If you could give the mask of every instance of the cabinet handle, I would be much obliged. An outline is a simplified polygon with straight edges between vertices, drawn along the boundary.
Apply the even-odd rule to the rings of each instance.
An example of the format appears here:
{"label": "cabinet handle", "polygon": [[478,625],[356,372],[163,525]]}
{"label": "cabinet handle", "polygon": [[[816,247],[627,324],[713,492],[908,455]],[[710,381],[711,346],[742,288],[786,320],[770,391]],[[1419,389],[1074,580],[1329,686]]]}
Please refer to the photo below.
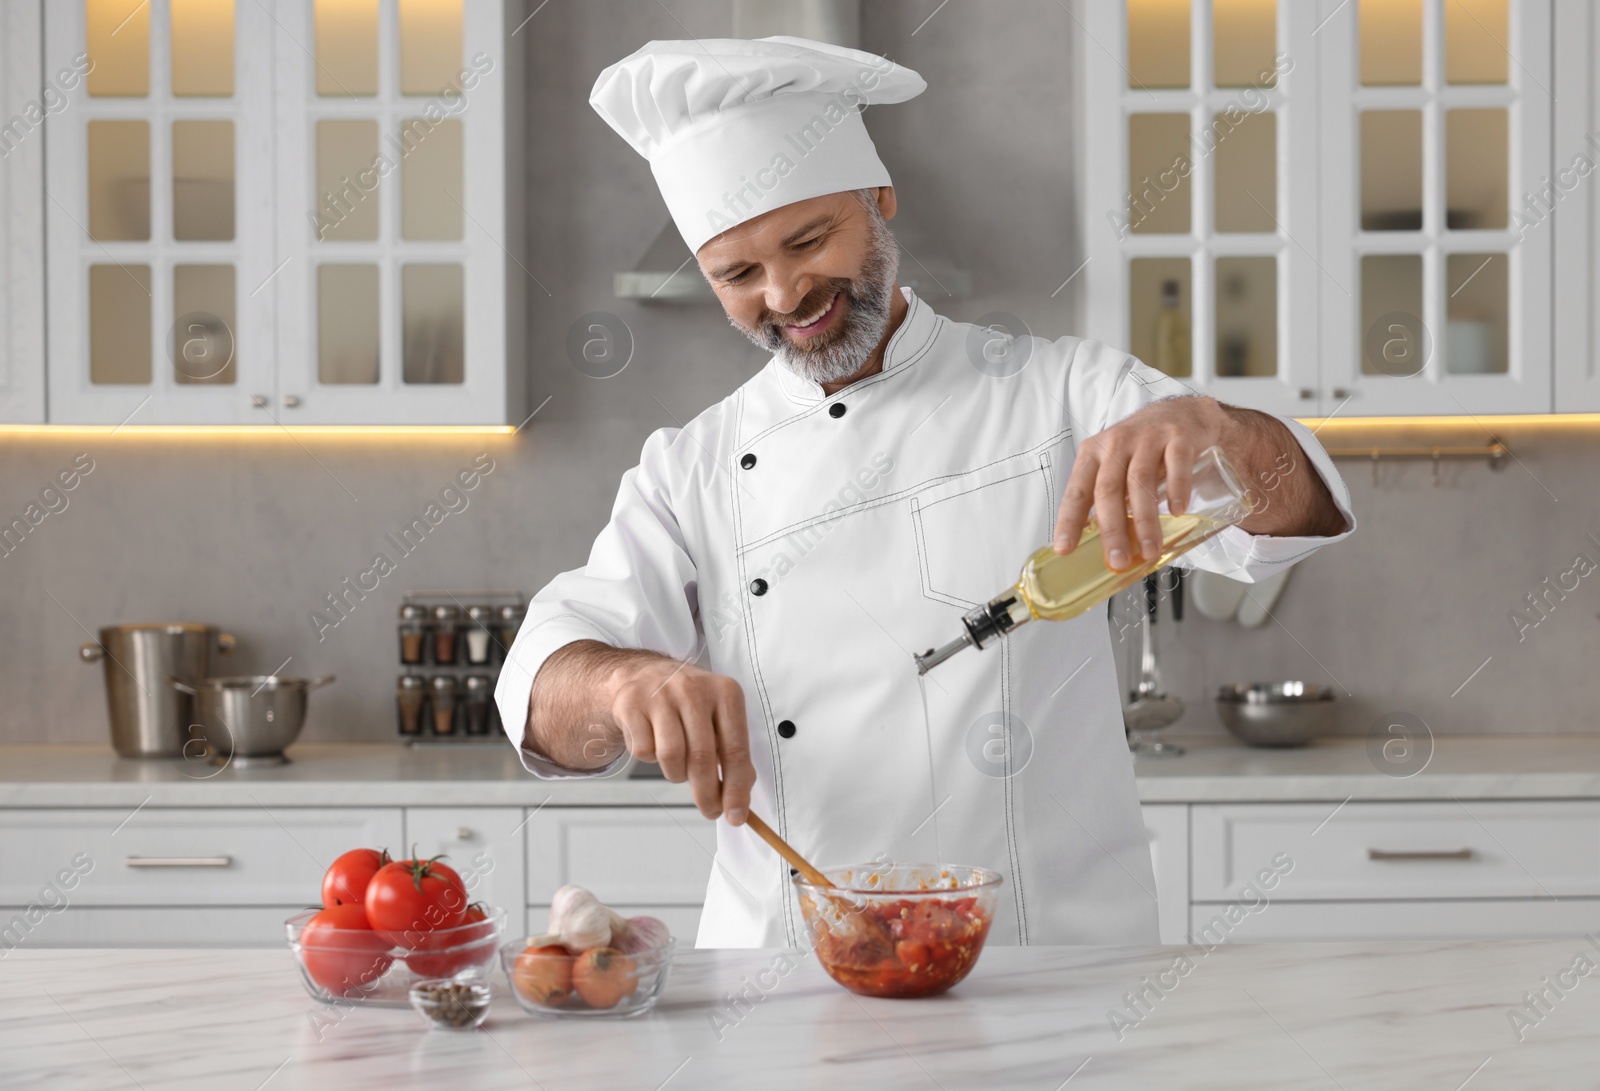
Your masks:
{"label": "cabinet handle", "polygon": [[216,856],[184,857],[127,856],[125,860],[126,866],[137,868],[225,868],[231,866],[233,858],[229,855]]}
{"label": "cabinet handle", "polygon": [[471,828],[463,826],[458,828],[456,832],[456,839],[460,841],[470,841],[475,837],[474,832]]}
{"label": "cabinet handle", "polygon": [[1315,390],[1311,388],[1305,388],[1303,387],[1298,389],[1298,397],[1302,400],[1311,400],[1315,398],[1316,394]]}
{"label": "cabinet handle", "polygon": [[1331,391],[1331,396],[1336,400],[1342,400],[1353,396],[1353,392],[1345,388],[1339,387],[1334,387]]}
{"label": "cabinet handle", "polygon": [[1473,860],[1475,854],[1473,849],[1466,848],[1451,850],[1396,851],[1368,848],[1367,853],[1369,860],[1380,861],[1446,860],[1465,861]]}
{"label": "cabinet handle", "polygon": [[265,408],[268,404],[269,399],[265,395],[255,394],[250,399],[252,407],[257,408]]}
{"label": "cabinet handle", "polygon": [[301,403],[301,399],[296,395],[286,395],[283,400],[284,406],[288,408],[297,408]]}

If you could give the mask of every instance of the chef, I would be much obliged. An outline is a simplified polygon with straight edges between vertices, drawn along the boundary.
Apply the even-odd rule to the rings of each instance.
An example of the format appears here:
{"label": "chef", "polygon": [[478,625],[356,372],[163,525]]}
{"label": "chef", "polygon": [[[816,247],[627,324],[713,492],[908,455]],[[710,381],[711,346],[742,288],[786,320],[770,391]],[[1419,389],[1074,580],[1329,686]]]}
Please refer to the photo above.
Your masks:
{"label": "chef", "polygon": [[1265,500],[1264,508],[1185,559],[1248,582],[1273,574],[1355,529],[1346,488],[1315,438],[1299,424],[1203,398],[1111,346],[1075,338],[1020,338],[948,319],[897,282],[896,192],[860,117],[863,106],[907,101],[926,87],[916,72],[866,53],[787,36],[763,40],[655,41],[600,74],[590,104],[648,161],[674,221],[734,327],[772,355],[758,374],[685,425],[651,434],[584,566],[559,576],[535,596],[497,684],[498,708],[526,768],[539,777],[603,776],[632,756],[659,762],[668,780],[688,783],[701,814],[720,821],[698,946],[808,946],[786,864],[743,824],[752,809],[815,863],[940,861],[991,867],[1005,876],[991,943],[1157,943],[1155,884],[1125,736],[1108,624],[1100,610],[1063,623],[1038,623],[928,673],[921,693],[913,656],[958,634],[961,615],[1014,583],[1022,561],[1042,543],[1073,549],[1090,513],[1132,513],[1104,524],[1105,562],[1119,570],[1159,548],[1154,487],[1188,497],[1188,470],[1200,450],[1218,444]]}

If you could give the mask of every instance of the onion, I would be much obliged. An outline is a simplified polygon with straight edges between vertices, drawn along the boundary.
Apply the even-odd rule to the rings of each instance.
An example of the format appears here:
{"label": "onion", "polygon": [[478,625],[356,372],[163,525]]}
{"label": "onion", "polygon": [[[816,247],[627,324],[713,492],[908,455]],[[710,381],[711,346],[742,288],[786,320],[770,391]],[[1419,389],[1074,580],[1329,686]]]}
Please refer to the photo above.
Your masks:
{"label": "onion", "polygon": [[559,930],[561,942],[575,953],[609,945],[612,939],[610,911],[596,901],[583,902],[568,910],[563,916]]}
{"label": "onion", "polygon": [[665,923],[657,918],[649,916],[636,916],[627,919],[620,933],[613,936],[612,944],[625,954],[631,955],[662,948],[671,937],[670,931]]}
{"label": "onion", "polygon": [[564,919],[580,905],[597,903],[598,899],[589,890],[574,884],[568,884],[557,890],[552,898],[548,928],[549,932],[556,933],[561,932]]}

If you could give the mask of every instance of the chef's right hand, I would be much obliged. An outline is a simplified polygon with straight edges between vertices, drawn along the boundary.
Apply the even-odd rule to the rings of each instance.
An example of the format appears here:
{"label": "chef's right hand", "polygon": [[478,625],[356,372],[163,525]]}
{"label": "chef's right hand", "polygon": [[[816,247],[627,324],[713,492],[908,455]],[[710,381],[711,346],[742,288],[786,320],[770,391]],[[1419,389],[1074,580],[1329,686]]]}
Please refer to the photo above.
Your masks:
{"label": "chef's right hand", "polygon": [[743,689],[736,680],[683,662],[662,658],[632,662],[619,668],[613,679],[612,716],[623,732],[628,750],[638,759],[658,762],[666,779],[674,783],[689,782],[697,808],[707,819],[725,816],[731,825],[744,824],[756,775],[750,755]]}

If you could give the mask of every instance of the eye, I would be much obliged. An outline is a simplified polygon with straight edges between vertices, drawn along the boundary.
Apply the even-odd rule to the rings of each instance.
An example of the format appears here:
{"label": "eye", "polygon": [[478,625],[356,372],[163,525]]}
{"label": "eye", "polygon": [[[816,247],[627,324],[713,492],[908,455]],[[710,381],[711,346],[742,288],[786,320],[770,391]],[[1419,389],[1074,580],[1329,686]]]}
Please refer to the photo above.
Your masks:
{"label": "eye", "polygon": [[738,284],[748,279],[752,271],[752,267],[746,267],[733,274],[722,277],[724,283],[731,284]]}
{"label": "eye", "polygon": [[823,235],[818,235],[804,241],[794,244],[793,250],[807,250],[815,248],[823,239]]}

